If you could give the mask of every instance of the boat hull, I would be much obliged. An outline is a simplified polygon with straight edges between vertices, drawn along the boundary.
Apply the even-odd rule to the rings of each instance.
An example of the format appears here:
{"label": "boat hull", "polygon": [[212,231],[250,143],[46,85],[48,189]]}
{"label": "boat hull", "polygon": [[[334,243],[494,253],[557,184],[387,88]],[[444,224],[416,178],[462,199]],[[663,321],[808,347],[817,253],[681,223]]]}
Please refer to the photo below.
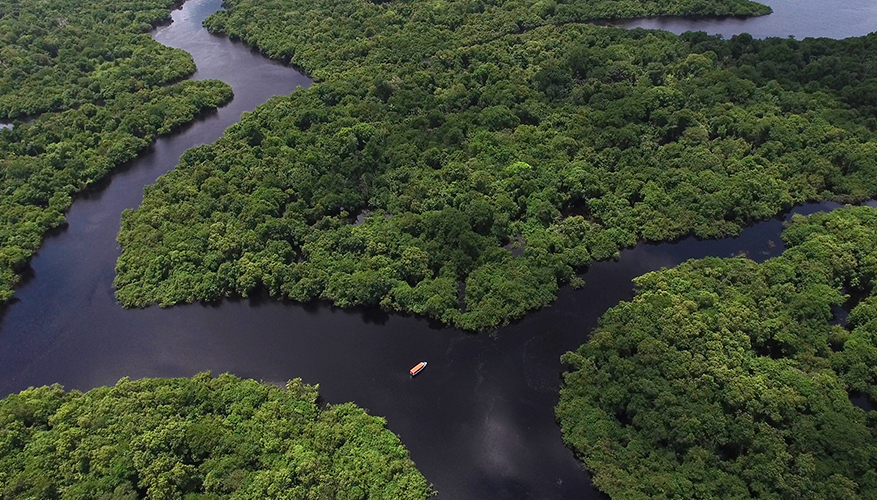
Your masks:
{"label": "boat hull", "polygon": [[409,370],[410,376],[414,376],[421,372],[426,366],[428,362],[422,361]]}

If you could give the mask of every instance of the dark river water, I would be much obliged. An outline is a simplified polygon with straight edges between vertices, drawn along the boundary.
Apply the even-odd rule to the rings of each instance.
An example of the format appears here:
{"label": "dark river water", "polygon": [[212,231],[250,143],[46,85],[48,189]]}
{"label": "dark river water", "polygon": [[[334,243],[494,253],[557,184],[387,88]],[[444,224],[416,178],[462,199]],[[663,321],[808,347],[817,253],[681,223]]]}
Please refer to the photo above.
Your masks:
{"label": "dark river water", "polygon": [[[231,103],[171,137],[159,140],[148,152],[75,202],[68,216],[69,225],[49,236],[33,262],[31,272],[0,319],[0,397],[33,386],[58,382],[70,389],[87,390],[122,378],[185,376],[209,370],[280,383],[297,376],[319,387],[327,403],[353,402],[387,418],[390,429],[402,438],[417,465],[445,499],[595,499],[601,497],[562,440],[553,415],[562,370],[560,355],[581,345],[606,309],[632,296],[632,277],[695,257],[744,255],[760,261],[784,250],[779,236],[784,218],[765,221],[748,228],[737,238],[714,241],[683,240],[672,244],[642,244],[624,252],[617,261],[595,263],[584,276],[587,285],[578,291],[562,290],[555,304],[495,333],[476,335],[434,325],[428,321],[370,310],[340,310],[324,304],[304,305],[255,300],[227,300],[218,304],[124,310],[116,305],[111,285],[119,249],[115,241],[122,209],[139,206],[143,187],[174,167],[184,149],[213,141],[243,113],[275,95],[287,94],[311,81],[289,68],[269,61],[244,46],[207,33],[200,25],[205,16],[219,8],[221,0],[190,0],[173,15],[174,22],[155,31],[156,41],[191,52],[198,66],[197,79],[218,78],[234,86],[235,98]],[[418,378],[409,377],[408,368],[424,359],[430,364]],[[837,207],[831,203],[797,208],[799,214]],[[848,24],[860,23],[862,16],[852,15]],[[821,2],[819,10],[836,15]],[[788,19],[790,29],[801,20]]]}

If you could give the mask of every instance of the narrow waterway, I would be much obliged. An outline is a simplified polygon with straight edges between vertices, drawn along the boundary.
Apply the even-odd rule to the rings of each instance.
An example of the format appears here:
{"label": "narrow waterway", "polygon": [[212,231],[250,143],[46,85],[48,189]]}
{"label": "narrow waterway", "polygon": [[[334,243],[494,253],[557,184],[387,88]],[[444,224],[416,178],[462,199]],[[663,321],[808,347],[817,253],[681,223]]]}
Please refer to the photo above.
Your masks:
{"label": "narrow waterway", "polygon": [[[275,95],[289,93],[311,81],[290,68],[269,61],[244,46],[206,33],[200,21],[220,7],[220,0],[189,0],[173,16],[174,22],[155,31],[157,41],[192,52],[199,69],[194,78],[218,78],[234,86],[234,101],[171,137],[159,140],[149,152],[76,201],[68,216],[69,225],[50,236],[32,262],[32,272],[0,319],[0,397],[36,385],[60,383],[68,388],[83,390],[114,383],[120,378],[187,376],[209,370],[281,383],[296,376],[319,386],[328,403],[352,401],[387,419],[389,427],[403,439],[419,469],[434,483],[442,499],[601,499],[562,440],[553,415],[562,370],[560,355],[584,342],[604,310],[632,296],[632,277],[692,258],[744,254],[759,261],[782,252],[782,217],[758,223],[734,239],[699,241],[692,238],[669,244],[643,244],[622,253],[619,260],[596,263],[584,276],[588,284],[580,290],[563,289],[555,304],[493,334],[471,335],[420,319],[367,310],[340,310],[323,304],[303,305],[264,300],[227,300],[215,305],[191,305],[165,309],[123,310],[113,300],[112,280],[119,249],[115,241],[122,209],[138,207],[144,187],[175,166],[181,153],[192,146],[213,141],[242,114]],[[413,380],[406,371],[420,359],[430,362],[426,370]],[[799,214],[837,207],[833,203],[798,207]]]}

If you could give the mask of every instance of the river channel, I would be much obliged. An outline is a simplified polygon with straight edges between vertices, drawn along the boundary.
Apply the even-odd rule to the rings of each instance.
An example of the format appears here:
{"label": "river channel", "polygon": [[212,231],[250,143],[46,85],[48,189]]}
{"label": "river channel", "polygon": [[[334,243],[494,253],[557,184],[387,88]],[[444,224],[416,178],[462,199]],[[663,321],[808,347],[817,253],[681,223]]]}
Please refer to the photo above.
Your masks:
{"label": "river channel", "polygon": [[793,37],[799,40],[808,37],[826,37],[839,39],[866,35],[877,30],[877,2],[870,0],[758,0],[774,9],[772,15],[749,18],[726,17],[722,18],[695,18],[671,17],[649,18],[615,22],[615,25],[629,29],[638,27],[671,31],[678,34],[687,31],[704,31],[712,35],[718,34],[726,38],[745,32],[756,38],[779,37]]}
{"label": "river channel", "polygon": [[[389,428],[402,438],[418,467],[440,492],[440,499],[601,499],[571,452],[563,445],[553,413],[562,370],[559,356],[583,343],[605,309],[633,296],[632,277],[693,258],[744,254],[758,261],[782,253],[781,228],[787,215],[755,224],[736,238],[706,241],[690,238],[667,244],[642,244],[623,252],[618,260],[595,263],[584,276],[587,286],[577,291],[563,288],[556,303],[494,333],[472,335],[418,318],[387,314],[374,310],[341,310],[322,303],[305,305],[266,300],[225,300],[218,304],[124,310],[114,302],[112,282],[119,249],[115,240],[122,210],[140,205],[143,188],[174,167],[185,149],[215,140],[242,114],[275,95],[284,95],[311,84],[309,79],[290,68],[268,60],[243,45],[205,32],[200,21],[220,7],[220,0],[189,0],[173,14],[173,23],[154,31],[156,41],[191,52],[198,67],[193,79],[219,78],[234,87],[234,101],[173,135],[159,140],[148,152],[75,201],[68,215],[68,225],[50,235],[31,263],[32,271],[16,292],[16,298],[0,315],[0,397],[36,385],[59,383],[70,389],[87,390],[122,378],[190,376],[201,371],[226,372],[277,383],[296,377],[320,386],[320,392],[328,403],[353,402],[387,418]],[[413,380],[407,370],[420,359],[430,362],[426,370]],[[797,214],[835,208],[834,203],[797,207]],[[830,9],[822,1],[812,12]],[[858,1],[873,11],[873,2]]]}

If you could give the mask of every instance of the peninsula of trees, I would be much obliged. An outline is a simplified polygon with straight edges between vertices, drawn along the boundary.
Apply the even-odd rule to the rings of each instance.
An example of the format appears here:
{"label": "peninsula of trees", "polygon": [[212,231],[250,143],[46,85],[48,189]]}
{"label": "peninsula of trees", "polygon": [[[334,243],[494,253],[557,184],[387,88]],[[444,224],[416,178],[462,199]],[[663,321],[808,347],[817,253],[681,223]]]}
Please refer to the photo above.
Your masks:
{"label": "peninsula of trees", "polygon": [[[573,367],[567,375],[556,412],[565,441],[583,458],[595,485],[614,499],[773,499],[790,498],[863,500],[877,498],[877,412],[867,412],[852,404],[849,396],[864,393],[877,403],[877,208],[861,207],[795,218],[783,237],[789,248],[780,256],[759,264],[743,258],[692,260],[674,269],[650,273],[636,279],[637,295],[607,312],[587,343],[562,359]],[[844,305],[850,315],[838,314]]]}
{"label": "peninsula of trees", "polygon": [[219,106],[232,98],[231,87],[219,81],[177,82],[196,70],[190,54],[157,43],[145,32],[168,16],[174,0],[50,0],[7,0],[0,5],[0,120],[18,120],[12,129],[0,129],[0,303],[10,299],[22,268],[40,245],[46,231],[62,224],[72,197],[145,149],[156,137],[194,119],[202,111]]}
{"label": "peninsula of trees", "polygon": [[273,99],[246,116],[215,143],[187,151],[178,168],[148,189],[141,208],[123,214],[116,284],[118,301],[127,306],[162,305],[260,293],[302,301],[325,298],[342,307],[361,304],[425,315],[472,331],[495,327],[553,301],[559,285],[582,283],[576,274],[595,259],[607,259],[638,240],[670,240],[690,233],[709,238],[734,234],[752,220],[771,216],[797,203],[819,199],[860,200],[877,194],[877,144],[874,140],[877,92],[877,35],[845,40],[754,39],[743,34],[729,41],[695,32],[680,36],[658,31],[612,29],[588,24],[589,19],[658,14],[763,14],[764,7],[748,2],[597,2],[425,0],[228,0],[226,8],[205,21],[210,30],[244,40],[271,56],[302,67],[319,82],[311,88]]}
{"label": "peninsula of trees", "polygon": [[317,389],[294,379],[284,388],[226,375],[213,378],[207,373],[188,379],[124,379],[112,387],[98,388],[85,393],[66,392],[58,386],[33,388],[0,400],[0,498],[136,500],[140,498],[166,500],[271,499],[425,500],[433,494],[430,486],[415,468],[405,448],[379,417],[373,417],[351,403],[320,408]]}

